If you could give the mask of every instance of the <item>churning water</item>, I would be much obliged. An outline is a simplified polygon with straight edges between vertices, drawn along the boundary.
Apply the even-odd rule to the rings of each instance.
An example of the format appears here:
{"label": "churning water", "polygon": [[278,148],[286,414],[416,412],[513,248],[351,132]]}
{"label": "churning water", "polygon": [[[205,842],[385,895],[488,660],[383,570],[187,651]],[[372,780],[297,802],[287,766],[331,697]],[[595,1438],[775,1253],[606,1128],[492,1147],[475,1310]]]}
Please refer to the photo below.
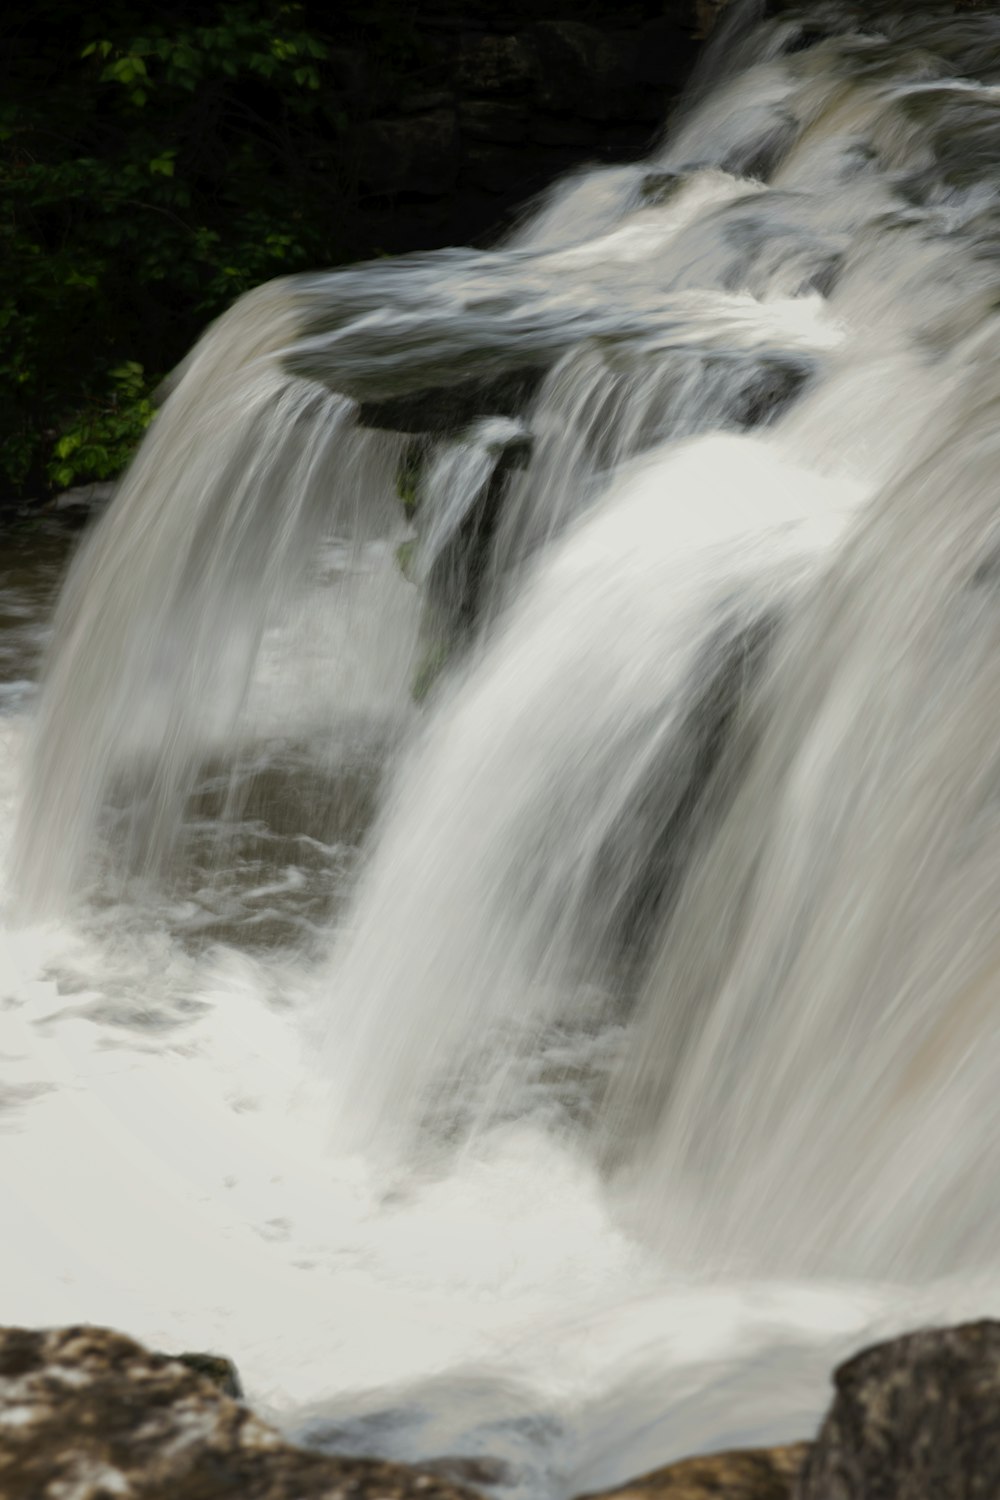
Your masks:
{"label": "churning water", "polygon": [[507,1461],[501,1489],[557,1498],[714,1444],[805,1435],[824,1402],[830,1362],[866,1336],[938,1316],[995,1311],[1000,1289],[1000,1025],[1000,18],[930,6],[830,4],[734,31],[679,119],[646,161],[568,180],[496,251],[452,250],[273,284],[239,303],[192,353],[110,511],[84,543],[47,625],[61,562],[57,538],[10,551],[0,582],[0,775],[7,905],[1,971],[2,1317],[112,1322],[161,1346],[214,1346],[237,1358],[254,1400],[314,1442],[402,1457],[484,1452]]}

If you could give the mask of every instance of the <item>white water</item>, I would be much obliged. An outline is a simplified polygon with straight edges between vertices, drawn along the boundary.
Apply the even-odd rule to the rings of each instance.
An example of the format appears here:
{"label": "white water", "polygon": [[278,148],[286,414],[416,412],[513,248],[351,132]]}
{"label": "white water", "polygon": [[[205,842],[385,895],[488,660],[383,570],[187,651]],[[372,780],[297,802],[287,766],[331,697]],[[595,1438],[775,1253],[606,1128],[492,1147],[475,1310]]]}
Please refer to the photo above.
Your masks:
{"label": "white water", "polygon": [[[496,253],[449,252],[275,286],[240,305],[199,348],[62,597],[40,705],[34,689],[59,547],[41,537],[0,574],[0,828],[7,908],[0,940],[0,1318],[21,1323],[109,1322],[165,1348],[213,1347],[236,1358],[253,1402],[328,1447],[412,1458],[483,1452],[508,1461],[511,1493],[565,1497],[701,1448],[807,1435],[825,1401],[831,1363],[866,1338],[932,1319],[998,1310],[997,1074],[997,622],[999,23],[989,15],[944,21],[888,12],[794,52],[795,18],[746,36],[649,164],[574,178]],[[426,578],[463,527],[483,520],[478,635],[422,712],[409,693],[433,615],[395,556],[413,533],[392,492],[405,440],[359,428],[355,405],[442,384],[455,359],[484,376],[544,366],[535,395],[438,445],[425,464],[413,578]],[[476,509],[496,496],[498,448],[528,431],[531,455],[506,475],[495,534]]]}

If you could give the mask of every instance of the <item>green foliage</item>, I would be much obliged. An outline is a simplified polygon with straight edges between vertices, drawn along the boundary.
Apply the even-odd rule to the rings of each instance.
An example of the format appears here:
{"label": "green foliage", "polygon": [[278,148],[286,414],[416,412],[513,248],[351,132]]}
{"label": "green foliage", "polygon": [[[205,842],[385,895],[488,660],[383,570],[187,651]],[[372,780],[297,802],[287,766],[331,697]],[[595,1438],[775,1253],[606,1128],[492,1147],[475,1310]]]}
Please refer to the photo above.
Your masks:
{"label": "green foliage", "polygon": [[250,0],[202,6],[194,17],[141,4],[112,3],[96,18],[70,3],[41,0],[29,17],[0,24],[0,490],[17,493],[118,472],[152,414],[143,371],[169,371],[205,324],[245,290],[277,274],[337,262],[350,250],[339,238],[345,154],[339,145],[346,117],[324,78],[331,45],[297,4]]}
{"label": "green foliage", "polygon": [[411,695],[415,702],[420,703],[426,699],[447,665],[452,651],[451,643],[438,641],[428,645],[418,663],[411,686]]}
{"label": "green foliage", "polygon": [[425,445],[421,439],[409,444],[399,465],[395,479],[396,492],[407,518],[411,520],[419,508],[419,489],[425,452]]}
{"label": "green foliage", "polygon": [[395,555],[397,564],[404,577],[409,581],[413,581],[412,571],[416,560],[417,550],[417,543],[415,539],[409,539],[398,546]]}
{"label": "green foliage", "polygon": [[142,365],[134,361],[127,361],[109,372],[110,388],[103,399],[90,402],[80,410],[55,444],[48,467],[48,476],[54,486],[64,489],[79,483],[114,478],[127,464],[132,452],[156,414]]}

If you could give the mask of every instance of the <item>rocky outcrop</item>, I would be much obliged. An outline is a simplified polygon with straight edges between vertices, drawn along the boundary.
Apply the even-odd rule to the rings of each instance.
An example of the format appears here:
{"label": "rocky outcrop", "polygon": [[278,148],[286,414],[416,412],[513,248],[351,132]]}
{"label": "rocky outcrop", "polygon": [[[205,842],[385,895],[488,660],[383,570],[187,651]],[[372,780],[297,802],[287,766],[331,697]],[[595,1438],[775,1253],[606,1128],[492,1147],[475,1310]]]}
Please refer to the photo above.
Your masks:
{"label": "rocky outcrop", "polygon": [[[345,1458],[295,1447],[229,1395],[240,1390],[231,1362],[209,1355],[169,1356],[152,1353],[120,1333],[90,1326],[47,1331],[0,1328],[0,1500],[111,1500],[115,1495],[137,1500],[477,1500],[478,1488],[510,1485],[514,1477],[501,1460],[452,1456],[413,1466],[371,1459]],[[689,1458],[581,1500],[993,1500],[1000,1492],[1000,1322],[983,1322],[919,1332],[866,1349],[836,1370],[836,1398],[815,1442]]]}
{"label": "rocky outcrop", "polygon": [[211,1376],[194,1372],[189,1364],[147,1351],[132,1340],[107,1329],[81,1327],[41,1332],[7,1328],[0,1331],[0,1497],[4,1500],[104,1500],[126,1495],[131,1500],[419,1500],[475,1500],[475,1491],[433,1473],[375,1460],[337,1458],[296,1448],[224,1392]]}
{"label": "rocky outcrop", "polygon": [[808,1443],[779,1448],[730,1452],[685,1460],[642,1476],[622,1486],[598,1495],[579,1497],[579,1500],[790,1500],[793,1485],[809,1449]]}
{"label": "rocky outcrop", "polygon": [[1000,1494],[1000,1321],[983,1321],[950,1328],[925,1330],[880,1343],[857,1354],[834,1372],[835,1399],[814,1443],[767,1450],[735,1452],[685,1460],[585,1500],[781,1500],[995,1500]]}
{"label": "rocky outcrop", "polygon": [[208,1379],[225,1394],[241,1401],[244,1394],[238,1373],[232,1361],[222,1356],[198,1352],[185,1352],[172,1357],[185,1366]]}
{"label": "rocky outcrop", "polygon": [[992,1500],[1000,1494],[1000,1322],[986,1321],[919,1332],[868,1348],[842,1365],[835,1373],[836,1397],[803,1468],[793,1500]]}

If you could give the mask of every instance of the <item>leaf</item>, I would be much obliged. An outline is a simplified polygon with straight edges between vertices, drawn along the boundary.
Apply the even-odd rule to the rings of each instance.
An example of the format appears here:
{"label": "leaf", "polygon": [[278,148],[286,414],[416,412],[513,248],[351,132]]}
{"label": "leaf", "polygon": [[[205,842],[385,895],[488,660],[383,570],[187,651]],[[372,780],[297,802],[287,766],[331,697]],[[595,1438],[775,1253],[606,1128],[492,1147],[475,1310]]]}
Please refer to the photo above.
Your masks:
{"label": "leaf", "polygon": [[129,360],[111,369],[109,373],[115,380],[134,382],[138,380],[141,381],[144,371],[143,365],[139,361]]}

